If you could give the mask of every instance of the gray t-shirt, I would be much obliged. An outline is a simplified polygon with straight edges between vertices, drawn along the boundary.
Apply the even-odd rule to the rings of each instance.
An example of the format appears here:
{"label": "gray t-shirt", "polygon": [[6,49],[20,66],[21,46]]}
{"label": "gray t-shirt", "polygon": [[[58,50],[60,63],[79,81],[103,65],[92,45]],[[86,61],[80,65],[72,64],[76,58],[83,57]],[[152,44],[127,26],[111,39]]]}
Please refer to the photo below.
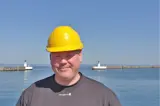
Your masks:
{"label": "gray t-shirt", "polygon": [[17,106],[121,106],[121,105],[117,97],[114,92],[103,84],[95,80],[89,78],[80,73],[81,77],[79,81],[75,84],[71,86],[62,86],[55,82],[54,77],[55,75],[50,76],[44,79],[38,81],[29,86],[26,90],[23,91],[16,105]]}

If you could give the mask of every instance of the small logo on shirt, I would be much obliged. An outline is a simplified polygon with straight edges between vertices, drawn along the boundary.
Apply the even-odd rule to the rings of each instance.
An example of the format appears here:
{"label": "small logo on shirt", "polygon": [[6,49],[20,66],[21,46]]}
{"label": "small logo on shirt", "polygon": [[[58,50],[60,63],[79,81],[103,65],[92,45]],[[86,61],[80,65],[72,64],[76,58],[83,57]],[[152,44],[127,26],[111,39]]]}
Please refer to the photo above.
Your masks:
{"label": "small logo on shirt", "polygon": [[64,94],[59,94],[59,96],[71,96],[71,93],[62,93]]}

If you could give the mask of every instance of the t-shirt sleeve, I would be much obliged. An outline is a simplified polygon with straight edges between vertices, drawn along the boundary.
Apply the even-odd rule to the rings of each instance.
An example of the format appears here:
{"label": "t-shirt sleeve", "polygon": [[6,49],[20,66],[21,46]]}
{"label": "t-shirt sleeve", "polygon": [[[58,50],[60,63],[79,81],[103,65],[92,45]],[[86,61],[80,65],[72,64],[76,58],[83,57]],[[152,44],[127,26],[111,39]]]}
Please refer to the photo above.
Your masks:
{"label": "t-shirt sleeve", "polygon": [[110,89],[107,91],[106,90],[105,97],[105,101],[104,106],[122,106],[116,94]]}
{"label": "t-shirt sleeve", "polygon": [[27,89],[23,91],[16,104],[16,106],[29,106],[31,98],[32,98],[33,86],[32,84],[31,86],[27,88]]}
{"label": "t-shirt sleeve", "polygon": [[22,93],[18,101],[17,102],[16,106],[27,106],[27,102],[24,102],[28,100],[25,99],[25,91],[23,92]]}
{"label": "t-shirt sleeve", "polygon": [[120,102],[118,98],[114,92],[111,93],[110,101],[109,102],[110,106],[121,106]]}

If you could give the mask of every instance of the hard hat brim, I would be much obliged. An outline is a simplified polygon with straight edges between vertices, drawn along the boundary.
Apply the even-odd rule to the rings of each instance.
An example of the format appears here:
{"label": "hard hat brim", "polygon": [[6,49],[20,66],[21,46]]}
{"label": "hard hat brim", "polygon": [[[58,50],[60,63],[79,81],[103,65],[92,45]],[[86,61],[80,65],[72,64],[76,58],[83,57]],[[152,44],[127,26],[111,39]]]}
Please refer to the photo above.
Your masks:
{"label": "hard hat brim", "polygon": [[45,49],[49,52],[61,52],[70,51],[79,50],[83,49],[83,44],[80,44],[78,48],[76,44],[76,46],[69,46],[71,45],[60,47],[48,47]]}

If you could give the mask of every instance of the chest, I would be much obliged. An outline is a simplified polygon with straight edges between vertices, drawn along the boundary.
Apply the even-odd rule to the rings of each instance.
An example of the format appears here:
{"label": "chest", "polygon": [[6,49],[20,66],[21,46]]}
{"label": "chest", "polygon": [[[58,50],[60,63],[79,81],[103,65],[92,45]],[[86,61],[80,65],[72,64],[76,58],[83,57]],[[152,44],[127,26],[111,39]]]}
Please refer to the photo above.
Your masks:
{"label": "chest", "polygon": [[33,95],[31,103],[31,106],[103,106],[103,101],[102,97],[99,96],[93,93],[77,92],[61,92],[57,93],[49,92],[45,91],[47,92],[42,92],[37,94],[39,95]]}

